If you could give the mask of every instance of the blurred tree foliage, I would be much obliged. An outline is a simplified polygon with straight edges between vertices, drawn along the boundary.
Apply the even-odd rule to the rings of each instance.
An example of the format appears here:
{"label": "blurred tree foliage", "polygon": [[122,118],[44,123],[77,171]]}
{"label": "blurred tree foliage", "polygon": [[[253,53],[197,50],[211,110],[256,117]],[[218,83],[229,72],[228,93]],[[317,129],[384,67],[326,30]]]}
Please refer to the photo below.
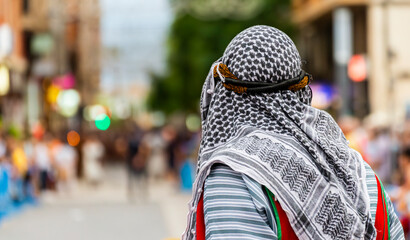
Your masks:
{"label": "blurred tree foliage", "polygon": [[[218,18],[214,16],[207,20],[202,16],[196,16],[193,12],[185,11],[177,13],[169,33],[168,42],[167,70],[165,75],[158,75],[152,74],[152,89],[148,99],[148,105],[151,110],[160,110],[167,114],[171,114],[177,111],[187,113],[198,112],[199,108],[199,100],[202,87],[204,81],[212,63],[220,57],[221,57],[226,47],[234,36],[243,30],[254,25],[268,25],[273,26],[283,31],[292,37],[294,32],[290,19],[290,0],[261,0],[263,5],[254,15],[247,19],[241,19],[236,16],[231,18],[225,16]],[[184,0],[173,0],[174,4],[179,2],[184,5]],[[239,0],[231,0],[242,2]]]}

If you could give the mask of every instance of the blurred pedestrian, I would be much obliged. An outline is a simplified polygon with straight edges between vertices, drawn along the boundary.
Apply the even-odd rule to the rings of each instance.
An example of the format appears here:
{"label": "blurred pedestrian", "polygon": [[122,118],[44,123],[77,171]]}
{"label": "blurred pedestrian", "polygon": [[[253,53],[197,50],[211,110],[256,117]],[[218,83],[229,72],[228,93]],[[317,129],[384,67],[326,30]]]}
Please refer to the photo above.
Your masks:
{"label": "blurred pedestrian", "polygon": [[128,146],[127,166],[128,178],[128,196],[130,201],[134,200],[136,194],[137,192],[141,199],[145,199],[147,192],[147,178],[148,180],[147,171],[147,161],[149,154],[149,149],[146,143],[142,141],[144,134],[140,128],[136,127],[133,133],[129,139]]}
{"label": "blurred pedestrian", "polygon": [[275,28],[266,26],[254,26],[238,34],[227,47],[222,57],[213,64],[204,85],[201,100],[202,128],[202,138],[199,155],[197,176],[193,189],[193,196],[188,217],[188,225],[182,239],[224,239],[375,239],[377,234],[378,239],[403,239],[403,229],[379,180],[357,151],[350,148],[340,128],[329,114],[310,106],[312,94],[309,84],[311,76],[303,71],[299,54],[293,42],[287,35]]}
{"label": "blurred pedestrian", "polygon": [[166,150],[167,161],[168,165],[167,178],[172,181],[175,182],[177,178],[178,168],[178,162],[180,154],[180,148],[179,150],[180,144],[180,138],[179,134],[176,129],[171,125],[167,125],[169,126],[165,126],[162,130],[162,135],[167,145],[165,150]]}
{"label": "blurred pedestrian", "polygon": [[179,170],[180,186],[182,191],[191,191],[193,184],[195,176],[196,164],[196,157],[198,152],[198,148],[200,137],[198,132],[185,131],[182,135],[184,136],[182,143],[180,147],[181,149],[180,153],[183,159],[179,165]]}
{"label": "blurred pedestrian", "polygon": [[34,152],[34,147],[36,140],[33,138],[29,138],[24,141],[24,145],[23,146],[24,150],[27,160],[28,164],[28,168],[27,173],[24,179],[24,188],[26,192],[26,196],[32,201],[35,201],[39,194],[39,172],[38,168],[36,164]]}
{"label": "blurred pedestrian", "polygon": [[27,177],[29,165],[28,167],[28,161],[24,151],[22,142],[18,140],[14,139],[10,139],[9,144],[11,156],[11,160],[14,171],[12,184],[14,192],[13,197],[15,201],[22,202],[26,199],[26,195],[28,191],[24,188],[26,187],[25,180]]}
{"label": "blurred pedestrian", "polygon": [[159,180],[163,178],[167,170],[165,150],[166,146],[166,142],[161,134],[160,129],[153,129],[146,133],[141,141],[144,143],[148,150],[147,155],[148,153],[147,162],[147,171],[149,177],[155,180]]}
{"label": "blurred pedestrian", "polygon": [[35,141],[33,149],[33,156],[34,160],[39,172],[39,189],[42,191],[49,189],[53,189],[54,187],[54,179],[51,159],[51,155],[48,144],[49,142],[47,137],[45,141],[43,138],[37,139]]}
{"label": "blurred pedestrian", "polygon": [[105,151],[104,145],[102,143],[95,135],[90,135],[85,141],[82,147],[84,174],[85,179],[90,183],[94,185],[98,185],[101,182],[103,175],[102,159],[104,155]]}
{"label": "blurred pedestrian", "polygon": [[17,140],[14,140],[10,142],[11,155],[12,161],[13,164],[16,169],[19,178],[24,178],[28,170],[28,161],[25,153],[24,150],[22,142]]}
{"label": "blurred pedestrian", "polygon": [[10,172],[11,166],[7,161],[8,160],[4,157],[0,159],[0,220],[7,215],[9,211],[11,208],[10,185],[11,176]]}
{"label": "blurred pedestrian", "polygon": [[368,162],[367,157],[365,154],[365,149],[367,145],[367,136],[368,138],[366,131],[363,127],[361,127],[360,121],[357,117],[349,116],[345,116],[341,118],[340,118],[338,122],[338,124],[343,132],[346,138],[349,142],[349,147],[350,147],[362,154],[363,157],[366,162]]}
{"label": "blurred pedestrian", "polygon": [[7,148],[6,140],[4,138],[3,134],[0,133],[0,160],[3,159],[3,161],[6,156]]}
{"label": "blurred pedestrian", "polygon": [[75,148],[71,146],[67,143],[60,142],[53,148],[53,156],[57,170],[57,174],[58,180],[57,187],[59,191],[65,193],[69,193],[73,190],[75,182],[77,162],[78,157]]}
{"label": "blurred pedestrian", "polygon": [[402,133],[400,138],[402,146],[407,147],[405,146],[410,146],[410,120],[407,120],[404,124]]}
{"label": "blurred pedestrian", "polygon": [[367,132],[369,132],[368,136],[369,136],[366,148],[365,149],[365,154],[370,165],[378,175],[382,181],[386,183],[390,183],[390,179],[392,174],[392,165],[393,167],[392,159],[392,155],[391,144],[392,140],[390,139],[389,132],[384,128],[372,128]]}
{"label": "blurred pedestrian", "polygon": [[406,236],[407,240],[410,236],[410,146],[406,146],[402,151],[399,157],[399,164],[401,172],[402,178],[402,183],[399,189],[396,197],[394,198],[397,210],[404,229]]}

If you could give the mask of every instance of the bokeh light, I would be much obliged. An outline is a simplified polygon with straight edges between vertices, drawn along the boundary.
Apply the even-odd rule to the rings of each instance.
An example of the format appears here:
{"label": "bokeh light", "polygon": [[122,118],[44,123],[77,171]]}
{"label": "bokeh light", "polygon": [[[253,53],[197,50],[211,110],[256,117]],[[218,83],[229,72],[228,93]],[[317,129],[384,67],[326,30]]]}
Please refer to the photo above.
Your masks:
{"label": "bokeh light", "polygon": [[9,71],[7,67],[3,65],[0,65],[0,96],[6,95],[8,93],[10,86],[10,82]]}
{"label": "bokeh light", "polygon": [[95,124],[98,129],[104,131],[108,129],[111,123],[111,121],[107,114],[104,113],[97,116],[95,120]]}
{"label": "bokeh light", "polygon": [[336,97],[336,93],[332,86],[331,86],[327,84],[311,84],[310,86],[311,88],[313,93],[312,104],[313,107],[321,109],[325,109],[329,107],[332,103],[335,97]]}
{"label": "bokeh light", "polygon": [[52,104],[55,104],[57,101],[58,96],[60,92],[60,88],[57,86],[53,84],[47,88],[47,90],[46,97],[48,102]]}
{"label": "bokeh light", "polygon": [[71,130],[72,131],[68,132],[67,136],[67,140],[68,144],[72,146],[77,146],[80,142],[80,138],[81,140],[79,133],[75,132],[77,131]]}
{"label": "bokeh light", "polygon": [[119,119],[126,119],[130,117],[132,113],[131,110],[130,102],[125,99],[121,98],[115,98],[112,102],[110,109],[112,109],[113,115],[114,116]]}
{"label": "bokeh light", "polygon": [[59,77],[55,79],[54,78],[54,83],[60,87],[60,88],[65,89],[65,90],[74,88],[75,84],[75,76],[71,73],[64,75]]}
{"label": "bokeh light", "polygon": [[159,127],[164,125],[166,121],[166,117],[164,113],[160,111],[156,111],[151,114],[152,123],[154,127]]}
{"label": "bokeh light", "polygon": [[83,116],[86,121],[91,121],[93,120],[90,115],[90,110],[91,106],[86,106],[83,110]]}
{"label": "bokeh light", "polygon": [[357,54],[352,56],[348,64],[348,75],[351,80],[355,82],[359,82],[364,81],[367,77],[367,67],[365,55]]}
{"label": "bokeh light", "polygon": [[199,116],[198,116],[195,114],[189,114],[186,119],[186,126],[189,131],[194,132],[198,131],[200,127],[201,122]]}
{"label": "bokeh light", "polygon": [[107,112],[105,107],[101,105],[95,104],[97,105],[90,105],[85,107],[84,110],[83,115],[85,120],[90,121],[95,121],[97,117],[98,116],[102,114],[106,114]]}
{"label": "bokeh light", "polygon": [[39,139],[40,139],[44,136],[45,132],[45,130],[42,124],[38,122],[34,124],[31,130],[31,132],[34,138]]}
{"label": "bokeh light", "polygon": [[60,114],[61,114],[66,117],[70,117],[75,115],[78,109],[78,107],[80,103],[80,97],[79,92],[73,89],[69,89],[71,90],[64,90],[59,92],[57,99],[57,103],[59,110]]}

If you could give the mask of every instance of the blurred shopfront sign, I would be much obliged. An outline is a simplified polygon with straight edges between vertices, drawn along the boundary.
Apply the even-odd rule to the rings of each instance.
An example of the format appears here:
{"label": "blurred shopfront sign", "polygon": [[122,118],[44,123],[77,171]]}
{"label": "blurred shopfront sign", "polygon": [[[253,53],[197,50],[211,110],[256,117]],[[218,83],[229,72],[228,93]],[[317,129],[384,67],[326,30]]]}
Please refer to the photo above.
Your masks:
{"label": "blurred shopfront sign", "polygon": [[13,35],[11,27],[7,24],[1,24],[0,27],[0,59],[5,57],[11,54],[13,49]]}

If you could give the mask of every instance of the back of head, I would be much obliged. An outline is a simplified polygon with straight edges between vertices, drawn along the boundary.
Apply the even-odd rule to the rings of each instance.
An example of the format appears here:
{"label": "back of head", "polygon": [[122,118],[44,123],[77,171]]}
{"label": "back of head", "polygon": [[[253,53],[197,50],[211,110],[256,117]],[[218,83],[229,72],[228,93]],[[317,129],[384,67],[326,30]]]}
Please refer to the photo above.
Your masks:
{"label": "back of head", "polygon": [[226,49],[222,58],[222,62],[226,65],[233,74],[240,79],[250,81],[271,82],[275,83],[281,80],[293,78],[299,75],[301,71],[301,60],[297,48],[290,38],[283,32],[273,27],[260,25],[246,29],[234,37]]}

